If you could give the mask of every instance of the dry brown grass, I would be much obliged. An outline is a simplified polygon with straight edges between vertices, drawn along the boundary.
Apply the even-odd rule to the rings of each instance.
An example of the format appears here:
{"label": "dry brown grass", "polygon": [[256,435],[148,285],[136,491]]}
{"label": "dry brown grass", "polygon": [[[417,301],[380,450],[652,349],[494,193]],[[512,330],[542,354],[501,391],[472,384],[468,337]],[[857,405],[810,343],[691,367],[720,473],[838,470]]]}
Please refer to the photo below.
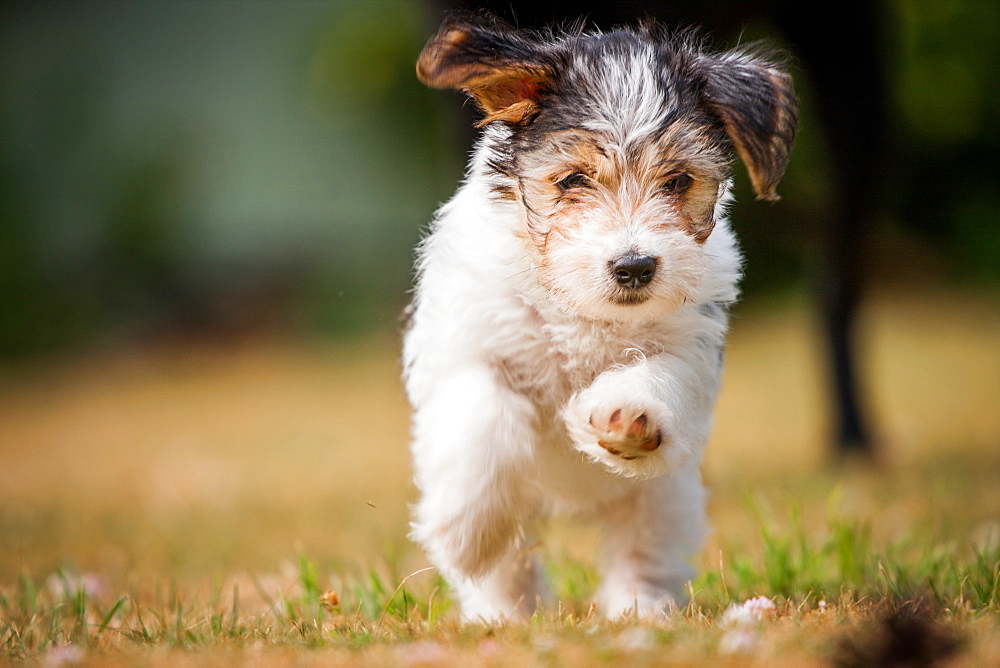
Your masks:
{"label": "dry brown grass", "polygon": [[[427,565],[406,537],[407,503],[413,499],[407,450],[408,409],[398,378],[395,341],[390,337],[347,349],[324,344],[260,338],[237,345],[186,344],[99,353],[12,374],[0,385],[0,592],[11,593],[24,573],[43,583],[54,571],[97,574],[105,597],[123,592],[153,600],[171,587],[193,600],[230,595],[235,584],[245,614],[262,614],[268,600],[295,585],[300,553],[320,563],[331,587],[373,568],[389,581]],[[765,550],[744,498],[749,493],[771,509],[776,523],[787,527],[795,505],[806,535],[823,532],[830,513],[870,523],[874,547],[908,535],[984,545],[1000,534],[1000,310],[991,298],[961,300],[944,295],[879,295],[865,309],[863,369],[884,455],[882,468],[825,468],[827,417],[815,325],[808,308],[773,308],[737,313],[728,351],[726,376],[704,469],[713,492],[711,513],[716,530],[700,561],[705,569],[726,572],[720,554],[745,554],[751,561]],[[369,643],[363,651],[334,646],[308,651],[278,642],[219,642],[200,652],[112,643],[84,656],[99,663],[216,665],[219,661],[273,665],[383,665],[420,659],[475,665],[608,663],[627,657],[635,665],[670,662],[745,665],[746,657],[728,658],[713,649],[721,633],[711,618],[691,610],[683,622],[658,628],[595,625],[578,602],[573,621],[549,620],[541,627],[470,633],[443,621],[436,631]],[[754,655],[769,665],[816,663],[863,614],[845,608],[821,614],[810,604],[781,611]],[[997,616],[960,618],[967,665],[1000,658]],[[561,522],[555,525],[552,553],[563,564],[589,562],[594,538],[590,530]]]}

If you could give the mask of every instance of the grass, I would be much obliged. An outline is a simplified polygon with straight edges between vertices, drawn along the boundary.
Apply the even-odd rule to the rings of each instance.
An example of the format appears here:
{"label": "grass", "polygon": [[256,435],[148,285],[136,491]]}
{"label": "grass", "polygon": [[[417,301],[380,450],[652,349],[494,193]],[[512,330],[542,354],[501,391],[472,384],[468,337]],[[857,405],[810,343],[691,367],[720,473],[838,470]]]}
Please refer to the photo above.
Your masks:
{"label": "grass", "polygon": [[[1000,383],[997,309],[993,303],[895,295],[881,298],[867,314],[866,374],[882,433],[882,464],[824,466],[824,406],[807,310],[782,308],[741,315],[735,322],[716,427],[705,464],[715,530],[702,553],[690,603],[661,623],[601,621],[588,604],[596,585],[593,529],[556,521],[543,552],[554,597],[528,625],[459,626],[444,584],[405,537],[408,501],[413,499],[406,445],[407,415],[390,341],[346,352],[318,345],[259,340],[238,346],[171,346],[94,355],[7,377],[0,391],[0,662],[40,662],[50,665],[443,665],[655,665],[663,663],[730,665],[876,665],[896,660],[948,659],[950,665],[1000,665]],[[774,610],[751,610],[743,604],[761,595],[774,602]]]}
{"label": "grass", "polygon": [[[843,659],[848,639],[873,652],[882,652],[877,635],[867,638],[855,628],[863,625],[886,626],[901,611],[963,651],[967,661],[1000,657],[1000,544],[979,548],[944,542],[916,547],[902,539],[880,550],[871,550],[869,527],[833,518],[819,541],[810,540],[801,526],[787,531],[776,529],[757,504],[747,512],[756,518],[762,549],[754,559],[738,553],[723,554],[723,568],[704,571],[692,585],[692,601],[669,620],[657,624],[601,621],[578,595],[545,607],[526,627],[459,627],[449,615],[444,583],[428,568],[403,577],[389,566],[386,573],[373,570],[348,577],[304,554],[299,556],[297,572],[275,593],[253,578],[254,592],[262,603],[247,605],[238,584],[216,588],[206,599],[190,598],[173,582],[153,593],[103,594],[81,576],[58,570],[43,582],[24,575],[0,597],[0,646],[11,659],[60,656],[123,660],[167,652],[171,662],[196,657],[203,651],[269,656],[306,649],[343,654],[344,661],[382,661],[384,649],[426,643],[422,650],[446,659],[471,648],[488,665],[494,649],[498,663],[510,646],[565,658],[582,651],[597,663],[628,657],[684,655],[712,659],[736,658],[725,642],[732,633],[722,612],[758,594],[776,602],[775,613],[746,629],[745,649],[750,655],[769,644],[790,644],[777,650],[779,657],[811,661]],[[549,571],[556,592],[589,591],[595,576],[584,567],[557,562]]]}

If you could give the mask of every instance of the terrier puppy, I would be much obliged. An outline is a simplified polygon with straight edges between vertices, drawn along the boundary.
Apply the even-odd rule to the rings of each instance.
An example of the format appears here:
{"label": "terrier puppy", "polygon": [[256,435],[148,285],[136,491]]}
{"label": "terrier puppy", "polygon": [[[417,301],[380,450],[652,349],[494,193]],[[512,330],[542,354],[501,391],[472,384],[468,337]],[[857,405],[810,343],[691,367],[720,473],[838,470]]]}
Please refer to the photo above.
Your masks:
{"label": "terrier puppy", "polygon": [[462,90],[480,106],[483,130],[462,187],[440,210],[419,250],[417,289],[403,348],[406,388],[415,411],[412,450],[419,498],[411,533],[456,592],[465,620],[519,619],[531,615],[541,590],[539,566],[531,548],[539,527],[555,512],[594,517],[606,527],[598,605],[607,616],[660,614],[682,596],[706,530],[706,497],[698,468],[720,379],[727,309],[737,298],[741,259],[726,217],[733,151],[744,161],[757,196],[771,201],[785,168],[797,121],[797,101],[787,71],[760,49],[709,53],[692,32],[672,33],[655,24],[603,33],[539,33],[519,31],[482,16],[449,21],[427,43],[417,62],[417,76],[430,87]]}

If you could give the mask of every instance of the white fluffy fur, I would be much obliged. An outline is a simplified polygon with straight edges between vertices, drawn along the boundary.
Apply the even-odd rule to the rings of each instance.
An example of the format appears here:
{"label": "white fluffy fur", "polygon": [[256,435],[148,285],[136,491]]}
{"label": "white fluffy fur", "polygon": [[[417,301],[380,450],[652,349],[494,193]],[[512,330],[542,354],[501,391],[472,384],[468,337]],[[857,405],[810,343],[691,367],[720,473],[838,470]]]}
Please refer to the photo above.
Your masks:
{"label": "white fluffy fur", "polygon": [[[416,307],[404,344],[406,387],[415,410],[412,448],[419,498],[411,532],[456,591],[465,620],[521,619],[530,614],[543,592],[533,550],[537,530],[552,513],[571,513],[596,519],[606,528],[598,606],[605,615],[658,614],[684,594],[684,584],[694,574],[688,560],[700,549],[706,529],[705,497],[698,470],[720,376],[726,313],[713,305],[736,300],[740,258],[725,216],[728,184],[721,185],[715,228],[704,244],[693,243],[680,229],[653,232],[650,224],[580,224],[565,251],[573,257],[552,257],[554,265],[567,264],[566,284],[556,291],[543,285],[518,233],[524,223],[520,204],[493,198],[481,173],[487,150],[481,147],[463,187],[440,211],[420,251]],[[628,247],[638,247],[663,259],[652,300],[626,307],[606,302],[607,262]],[[663,445],[651,452],[636,450],[615,455],[597,443],[616,438],[606,427],[616,410],[626,424],[641,413],[662,433]],[[495,139],[504,130],[490,127],[484,145]]]}
{"label": "white fluffy fur", "polygon": [[661,614],[680,598],[706,531],[705,500],[699,469],[720,378],[727,306],[736,299],[741,260],[727,218],[731,149],[743,159],[758,196],[772,201],[794,137],[798,106],[790,76],[763,51],[709,54],[691,33],[667,34],[656,26],[591,34],[526,33],[479,16],[446,22],[420,53],[416,73],[428,86],[465,91],[482,108],[485,128],[464,185],[439,212],[419,252],[417,291],[404,349],[406,388],[415,411],[412,448],[419,497],[411,533],[453,587],[466,620],[518,619],[530,615],[543,592],[534,542],[547,517],[564,512],[592,518],[605,527],[598,606],[607,616]]}

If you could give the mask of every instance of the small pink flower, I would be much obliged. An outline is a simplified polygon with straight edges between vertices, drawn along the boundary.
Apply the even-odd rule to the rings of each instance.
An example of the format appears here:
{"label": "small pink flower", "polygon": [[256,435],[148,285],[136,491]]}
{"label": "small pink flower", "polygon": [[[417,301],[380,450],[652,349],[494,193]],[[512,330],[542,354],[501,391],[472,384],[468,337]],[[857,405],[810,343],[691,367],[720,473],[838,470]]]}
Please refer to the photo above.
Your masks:
{"label": "small pink flower", "polygon": [[748,626],[753,625],[772,613],[775,609],[775,604],[768,597],[759,596],[739,604],[731,604],[723,614],[720,620],[722,624],[741,626]]}
{"label": "small pink flower", "polygon": [[754,611],[761,615],[771,612],[775,609],[775,605],[771,599],[763,596],[759,596],[752,599],[747,600],[743,605],[744,608]]}

